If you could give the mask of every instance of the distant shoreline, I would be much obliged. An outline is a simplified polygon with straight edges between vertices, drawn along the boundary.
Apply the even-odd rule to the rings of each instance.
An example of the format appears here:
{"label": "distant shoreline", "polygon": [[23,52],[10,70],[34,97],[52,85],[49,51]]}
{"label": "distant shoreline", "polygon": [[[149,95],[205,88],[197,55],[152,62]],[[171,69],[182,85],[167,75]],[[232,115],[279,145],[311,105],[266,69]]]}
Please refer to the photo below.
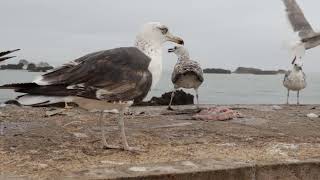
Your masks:
{"label": "distant shoreline", "polygon": [[205,68],[203,71],[204,73],[209,74],[245,74],[262,75],[271,75],[284,74],[288,71],[280,69],[278,70],[264,70],[256,68],[248,67],[239,67],[234,71],[233,72],[230,70],[218,68]]}
{"label": "distant shoreline", "polygon": [[[207,68],[203,69],[203,73],[206,74],[241,74],[262,75],[278,75],[285,74],[287,71],[281,69],[279,70],[263,70],[255,68],[248,68],[240,67],[233,71],[225,69],[217,68]],[[48,68],[43,68],[30,70],[26,69],[10,68],[1,68],[1,65],[0,67],[0,71],[6,71],[4,70],[12,71],[16,71],[35,72],[46,72],[49,70],[53,69],[53,67]]]}
{"label": "distant shoreline", "polygon": [[54,69],[54,67],[50,65],[46,62],[41,62],[37,64],[30,62],[24,59],[22,59],[16,64],[10,64],[0,65],[0,70],[21,70],[29,72],[48,72],[46,71]]}

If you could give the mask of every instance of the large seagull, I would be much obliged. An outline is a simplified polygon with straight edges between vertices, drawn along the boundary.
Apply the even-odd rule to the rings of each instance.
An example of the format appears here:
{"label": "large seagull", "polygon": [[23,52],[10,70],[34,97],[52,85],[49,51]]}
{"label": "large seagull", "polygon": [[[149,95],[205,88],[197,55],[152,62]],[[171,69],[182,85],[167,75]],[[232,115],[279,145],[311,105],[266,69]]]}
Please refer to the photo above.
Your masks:
{"label": "large seagull", "polygon": [[296,0],[282,0],[286,8],[287,17],[294,31],[294,32],[298,33],[301,42],[299,45],[303,47],[307,50],[316,47],[320,45],[320,32],[315,32],[305,17],[301,9],[297,3]]}
{"label": "large seagull", "polygon": [[[182,39],[171,34],[168,27],[158,22],[152,22],[144,25],[136,37],[135,46],[131,47],[123,47],[107,50],[92,53],[79,58],[52,71],[43,75],[32,83],[10,84],[0,86],[0,89],[14,89],[16,92],[27,93],[17,98],[17,101],[23,105],[33,106],[36,105],[46,105],[59,102],[76,102],[79,106],[88,110],[96,109],[101,111],[115,109],[119,110],[119,127],[124,150],[135,150],[135,148],[129,146],[125,135],[123,117],[124,110],[134,102],[142,101],[146,96],[151,88],[159,81],[162,70],[162,44],[169,41],[179,44],[184,44]],[[115,147],[107,144],[104,134],[102,134],[102,142],[104,147],[112,148]],[[102,121],[103,113],[101,113],[100,121]]]}

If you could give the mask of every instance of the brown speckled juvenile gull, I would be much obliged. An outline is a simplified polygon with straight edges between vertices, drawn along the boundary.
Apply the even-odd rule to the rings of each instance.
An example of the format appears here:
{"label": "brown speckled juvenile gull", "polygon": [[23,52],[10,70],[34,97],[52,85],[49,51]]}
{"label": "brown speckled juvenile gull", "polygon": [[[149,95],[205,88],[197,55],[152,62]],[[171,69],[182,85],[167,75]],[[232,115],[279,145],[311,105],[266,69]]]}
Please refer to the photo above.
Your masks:
{"label": "brown speckled juvenile gull", "polygon": [[[283,84],[287,89],[287,102],[285,103],[289,104],[289,96],[290,90],[293,91],[297,91],[297,104],[300,104],[299,97],[300,91],[306,87],[307,86],[306,77],[306,76],[302,69],[302,63],[301,61],[297,61],[296,62],[297,58],[296,56],[292,62],[293,67],[292,70],[287,72],[284,77]],[[300,58],[299,60],[301,60]]]}
{"label": "brown speckled juvenile gull", "polygon": [[[101,111],[115,109],[119,109],[119,126],[121,133],[123,148],[126,150],[135,150],[128,145],[124,131],[123,113],[124,109],[131,105],[133,101],[141,101],[147,95],[151,88],[157,83],[160,78],[162,67],[162,44],[168,41],[174,42],[178,44],[183,44],[183,40],[171,34],[167,26],[157,22],[152,22],[144,25],[141,31],[137,35],[134,47],[123,47],[91,53],[75,60],[41,76],[32,83],[16,84],[11,84],[0,86],[0,89],[13,89],[17,92],[26,93],[16,99],[23,105],[46,105],[59,102],[77,102],[79,106],[89,110],[95,109]],[[102,140],[104,147],[114,147],[107,144],[103,134]]]}
{"label": "brown speckled juvenile gull", "polygon": [[191,60],[189,54],[187,50],[184,46],[176,46],[173,48],[168,50],[168,52],[172,52],[176,54],[178,57],[178,61],[174,67],[172,74],[171,80],[174,85],[174,89],[171,95],[171,99],[168,108],[170,110],[172,110],[171,105],[174,95],[175,91],[180,88],[193,89],[194,89],[196,93],[197,105],[199,109],[198,90],[199,86],[201,85],[203,81],[204,81],[202,68],[201,68],[199,63],[195,61]]}

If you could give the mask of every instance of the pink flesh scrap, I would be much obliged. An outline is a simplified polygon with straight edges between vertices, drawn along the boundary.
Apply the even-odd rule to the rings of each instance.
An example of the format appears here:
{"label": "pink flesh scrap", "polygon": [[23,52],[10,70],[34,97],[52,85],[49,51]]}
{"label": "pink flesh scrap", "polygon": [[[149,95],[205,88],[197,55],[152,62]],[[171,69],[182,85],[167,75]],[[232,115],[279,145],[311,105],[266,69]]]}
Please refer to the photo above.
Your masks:
{"label": "pink flesh scrap", "polygon": [[213,107],[211,108],[205,109],[193,116],[193,119],[200,120],[210,120],[219,121],[230,120],[236,118],[242,118],[243,116],[242,114],[236,111],[234,111],[228,108],[224,107]]}

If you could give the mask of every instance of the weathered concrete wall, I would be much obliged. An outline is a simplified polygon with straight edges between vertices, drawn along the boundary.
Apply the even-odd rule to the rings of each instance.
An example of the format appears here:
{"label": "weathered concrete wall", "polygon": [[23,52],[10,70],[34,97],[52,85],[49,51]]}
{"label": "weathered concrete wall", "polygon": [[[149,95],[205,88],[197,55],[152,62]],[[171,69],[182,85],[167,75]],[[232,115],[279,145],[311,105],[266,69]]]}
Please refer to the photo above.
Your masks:
{"label": "weathered concrete wall", "polygon": [[320,180],[320,161],[313,161],[293,163],[272,164],[262,165],[253,165],[245,163],[237,162],[230,164],[230,162],[222,162],[206,159],[208,160],[190,161],[186,161],[170,163],[153,164],[134,166],[126,166],[113,169],[102,168],[96,169],[92,169],[74,173],[68,177],[72,179],[74,178],[95,179],[103,179],[126,180],[182,180]]}
{"label": "weathered concrete wall", "polygon": [[267,180],[271,179],[288,180],[319,180],[320,178],[320,163],[319,161],[317,162],[306,162],[290,164],[282,164],[274,165],[258,166],[256,169],[256,176],[255,176],[257,180]]}

